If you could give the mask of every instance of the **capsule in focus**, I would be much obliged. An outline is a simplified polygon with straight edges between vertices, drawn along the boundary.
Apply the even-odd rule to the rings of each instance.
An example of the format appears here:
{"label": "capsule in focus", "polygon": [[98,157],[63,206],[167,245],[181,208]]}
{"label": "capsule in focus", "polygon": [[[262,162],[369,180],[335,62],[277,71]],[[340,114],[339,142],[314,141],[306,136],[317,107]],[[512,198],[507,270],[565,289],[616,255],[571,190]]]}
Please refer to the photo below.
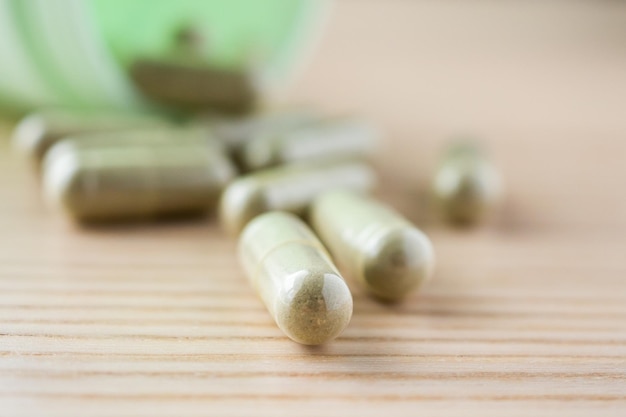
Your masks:
{"label": "capsule in focus", "polygon": [[156,115],[98,109],[49,108],[28,115],[19,122],[13,133],[13,142],[17,148],[32,156],[36,162],[40,162],[49,148],[62,138],[73,135],[93,132],[114,131],[148,128],[164,128],[172,125],[169,121]]}
{"label": "capsule in focus", "polygon": [[428,237],[395,211],[367,196],[344,190],[335,190],[321,195],[312,202],[309,215],[312,226],[340,266],[342,266],[373,295],[383,300],[394,301],[402,299],[429,279],[434,269],[434,250]]}
{"label": "capsule in focus", "polygon": [[215,205],[221,191],[235,175],[235,169],[218,144],[209,147],[206,143],[164,144],[150,146],[100,147],[78,147],[69,141],[56,146],[45,159],[43,169],[44,189],[49,200],[56,205],[62,206],[73,218],[85,222],[96,222],[175,215],[204,213]]}
{"label": "capsule in focus", "polygon": [[444,157],[434,179],[433,189],[436,200],[445,218],[451,223],[468,225],[477,223],[483,220],[489,213],[493,211],[500,199],[502,186],[500,177],[494,167],[475,145],[464,143],[451,147]]}
{"label": "capsule in focus", "polygon": [[257,217],[245,227],[239,242],[239,257],[247,276],[261,298],[280,329],[294,341],[308,345],[317,345],[328,341],[340,334],[350,321],[353,309],[353,302],[350,290],[332,262],[323,246],[306,224],[294,215],[283,212],[270,212]]}
{"label": "capsule in focus", "polygon": [[317,123],[311,123],[291,129],[259,135],[246,143],[243,147],[239,158],[243,168],[250,171],[277,165],[316,159],[346,157],[366,157],[372,154],[380,135],[376,128],[362,120],[355,118],[336,118]]}
{"label": "capsule in focus", "polygon": [[252,218],[267,211],[276,210],[288,211],[298,215],[303,215],[311,201],[318,195],[326,191],[337,188],[346,188],[365,192],[374,188],[376,181],[376,175],[372,168],[365,163],[356,161],[314,161],[314,162],[282,166],[253,173],[239,178],[232,182],[223,193],[220,204],[220,218],[225,229],[232,235],[237,235]]}

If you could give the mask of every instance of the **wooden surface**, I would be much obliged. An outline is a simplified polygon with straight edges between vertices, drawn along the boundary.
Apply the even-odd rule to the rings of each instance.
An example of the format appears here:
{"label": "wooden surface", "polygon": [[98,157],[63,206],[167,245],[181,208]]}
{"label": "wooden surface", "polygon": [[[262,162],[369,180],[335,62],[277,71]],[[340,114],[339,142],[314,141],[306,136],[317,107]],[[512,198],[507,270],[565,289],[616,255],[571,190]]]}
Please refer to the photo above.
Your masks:
{"label": "wooden surface", "polygon": [[[321,348],[306,348],[290,341],[278,330],[244,278],[234,255],[234,243],[224,237],[213,219],[82,230],[44,206],[31,167],[11,151],[6,140],[0,141],[0,416],[186,416],[251,415],[261,416],[502,415],[625,416],[626,412],[626,70],[625,3],[617,2],[462,2],[364,1],[339,2],[316,54],[287,95],[290,100],[313,102],[330,111],[356,109],[384,126],[389,136],[376,160],[384,179],[381,196],[419,224],[433,238],[439,265],[431,285],[399,306],[386,306],[369,299],[353,284],[355,307],[352,323],[339,339]],[[460,231],[444,227],[429,211],[422,192],[447,133],[459,129],[478,132],[505,177],[508,195],[500,218],[484,228]],[[1,130],[7,137],[9,122]]]}

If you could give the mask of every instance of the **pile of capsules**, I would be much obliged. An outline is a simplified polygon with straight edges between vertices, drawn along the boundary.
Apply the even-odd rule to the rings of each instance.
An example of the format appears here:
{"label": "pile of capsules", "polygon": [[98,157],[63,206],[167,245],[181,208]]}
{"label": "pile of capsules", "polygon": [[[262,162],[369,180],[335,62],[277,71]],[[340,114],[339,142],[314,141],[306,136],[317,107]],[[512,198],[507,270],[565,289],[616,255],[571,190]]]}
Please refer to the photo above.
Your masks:
{"label": "pile of capsules", "polygon": [[[327,118],[305,108],[267,111],[245,116],[206,116],[181,125],[157,115],[98,110],[54,109],[42,110],[24,118],[14,130],[14,143],[33,157],[39,170],[47,199],[81,223],[105,222],[203,213],[218,207],[220,222],[228,233],[239,238],[239,254],[244,270],[279,327],[294,341],[314,346],[335,338],[349,324],[353,309],[352,295],[334,262],[373,296],[386,302],[400,300],[428,280],[434,269],[434,250],[428,237],[398,213],[369,195],[376,183],[376,173],[367,162],[381,136],[378,130],[363,120],[352,117]],[[443,159],[432,186],[445,216],[454,222],[469,223],[478,221],[495,205],[500,191],[499,177],[490,163],[471,145],[454,146]]]}

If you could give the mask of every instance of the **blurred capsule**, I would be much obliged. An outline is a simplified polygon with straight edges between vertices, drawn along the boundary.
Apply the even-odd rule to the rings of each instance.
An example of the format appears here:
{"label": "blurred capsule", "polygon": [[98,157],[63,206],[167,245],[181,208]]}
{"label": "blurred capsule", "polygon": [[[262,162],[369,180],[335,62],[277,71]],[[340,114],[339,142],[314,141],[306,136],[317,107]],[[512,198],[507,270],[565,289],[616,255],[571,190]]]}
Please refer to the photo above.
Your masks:
{"label": "blurred capsule", "polygon": [[222,146],[208,129],[197,126],[192,127],[175,127],[153,128],[135,129],[120,131],[112,131],[77,134],[68,136],[57,142],[49,149],[48,153],[54,153],[56,148],[63,148],[60,144],[71,143],[73,147],[77,149],[88,148],[111,147],[138,146],[147,146],[169,144],[173,145],[178,144],[206,144],[207,146],[218,147]]}
{"label": "blurred capsule", "polygon": [[288,211],[299,215],[303,215],[311,201],[318,195],[331,189],[342,188],[352,189],[364,192],[371,190],[376,184],[376,174],[370,166],[362,162],[352,161],[315,161],[307,163],[283,166],[258,172],[241,177],[230,184],[223,194],[220,204],[220,216],[223,227],[232,235],[237,235],[251,219],[264,212],[274,210]]}
{"label": "blurred capsule", "polygon": [[232,117],[228,117],[221,115],[206,115],[198,118],[195,123],[211,130],[224,144],[231,153],[239,152],[243,145],[255,138],[272,133],[282,132],[291,129],[316,121],[320,118],[318,113],[309,108],[301,107],[294,107],[275,110],[271,110],[244,116]]}
{"label": "blurred capsule", "polygon": [[465,143],[452,146],[444,158],[434,180],[434,193],[443,214],[448,221],[458,224],[473,224],[482,220],[493,210],[501,195],[501,180],[496,170],[475,145]]}
{"label": "blurred capsule", "polygon": [[281,131],[262,134],[247,142],[243,147],[239,158],[244,169],[249,170],[255,170],[271,166],[321,158],[352,157],[362,157],[370,155],[380,135],[377,129],[362,120],[353,118],[337,118]]}
{"label": "blurred capsule", "polygon": [[148,98],[163,105],[189,111],[200,111],[208,109],[229,113],[246,113],[254,108],[258,98],[256,63],[246,53],[238,68],[223,68],[211,63],[212,48],[211,29],[203,22],[186,22],[177,31],[173,32],[167,49],[160,52],[159,56],[141,57],[131,64],[130,76],[138,90]]}
{"label": "blurred capsule", "polygon": [[168,60],[140,59],[133,64],[130,70],[130,75],[136,86],[147,98],[164,105],[182,109],[195,111],[211,109],[229,113],[246,113],[253,109],[258,99],[258,93],[253,71],[232,69],[224,69],[202,64],[190,64]]}
{"label": "blurred capsule", "polygon": [[402,299],[429,279],[434,268],[434,253],[432,245],[427,236],[392,209],[376,201],[370,197],[347,190],[335,190],[321,195],[312,202],[309,216],[312,226],[338,263],[342,266],[372,294],[384,300],[395,301]]}
{"label": "blurred capsule", "polygon": [[335,338],[349,323],[353,309],[353,302],[350,290],[332,262],[323,246],[304,222],[293,215],[282,212],[270,212],[257,217],[244,229],[239,244],[239,257],[248,277],[280,329],[296,342],[309,345],[318,345]]}
{"label": "blurred capsule", "polygon": [[170,215],[192,214],[205,212],[214,206],[222,190],[235,174],[234,168],[217,143],[209,146],[205,143],[161,144],[149,146],[131,145],[120,147],[79,147],[70,140],[56,146],[45,159],[43,169],[45,193],[54,204],[62,206],[71,216],[80,221],[92,221],[96,222]]}
{"label": "blurred capsule", "polygon": [[54,143],[66,136],[92,132],[115,131],[138,128],[166,127],[172,125],[169,121],[156,115],[95,109],[50,108],[33,113],[20,120],[13,133],[13,141],[16,147],[31,155],[39,163],[47,151]]}

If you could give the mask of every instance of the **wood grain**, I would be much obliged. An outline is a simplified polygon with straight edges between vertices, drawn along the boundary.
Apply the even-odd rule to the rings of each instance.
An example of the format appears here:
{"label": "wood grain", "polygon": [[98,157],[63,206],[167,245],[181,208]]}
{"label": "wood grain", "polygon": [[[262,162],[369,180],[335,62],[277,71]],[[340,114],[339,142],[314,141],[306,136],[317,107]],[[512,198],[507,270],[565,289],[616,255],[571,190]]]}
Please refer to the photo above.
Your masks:
{"label": "wood grain", "polygon": [[[626,168],[626,72],[624,4],[619,2],[509,2],[507,7],[479,2],[345,1],[337,4],[318,53],[287,95],[288,100],[311,102],[329,111],[357,109],[385,127],[389,136],[376,160],[383,179],[380,195],[417,223],[433,238],[439,265],[431,285],[402,304],[391,306],[372,301],[351,281],[356,306],[352,323],[341,337],[326,346],[311,349],[291,342],[278,330],[245,279],[234,255],[234,243],[224,236],[213,219],[82,229],[44,205],[32,167],[12,151],[6,139],[0,142],[0,416],[212,416],[371,415],[490,416],[512,415],[626,416]],[[472,230],[453,230],[439,223],[422,192],[449,132],[461,127],[478,132],[505,177],[508,194],[501,215],[487,226]],[[12,123],[3,122],[1,137],[7,137]]]}

